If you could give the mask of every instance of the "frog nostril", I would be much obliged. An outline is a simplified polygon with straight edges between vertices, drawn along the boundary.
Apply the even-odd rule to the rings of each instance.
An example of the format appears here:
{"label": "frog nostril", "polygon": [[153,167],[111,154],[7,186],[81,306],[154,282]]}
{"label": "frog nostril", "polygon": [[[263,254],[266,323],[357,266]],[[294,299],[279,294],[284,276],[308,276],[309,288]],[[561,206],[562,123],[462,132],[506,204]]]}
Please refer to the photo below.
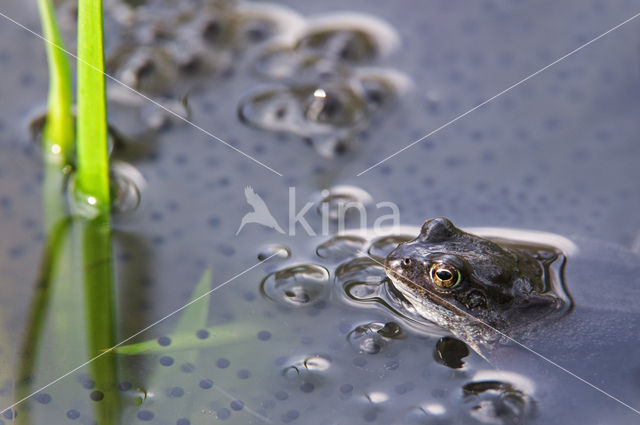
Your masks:
{"label": "frog nostril", "polygon": [[410,266],[412,264],[412,260],[409,258],[404,258],[402,261],[402,265],[406,267]]}

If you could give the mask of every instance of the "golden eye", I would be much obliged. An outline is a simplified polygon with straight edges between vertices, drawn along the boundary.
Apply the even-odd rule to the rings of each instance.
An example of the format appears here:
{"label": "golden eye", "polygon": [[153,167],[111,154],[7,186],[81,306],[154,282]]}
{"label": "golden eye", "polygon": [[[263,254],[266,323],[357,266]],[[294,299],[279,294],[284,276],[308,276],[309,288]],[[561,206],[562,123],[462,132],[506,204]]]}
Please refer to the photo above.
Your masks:
{"label": "golden eye", "polygon": [[437,286],[449,289],[455,287],[461,280],[461,275],[458,270],[454,267],[448,265],[442,264],[433,264],[430,269],[429,275],[431,279]]}

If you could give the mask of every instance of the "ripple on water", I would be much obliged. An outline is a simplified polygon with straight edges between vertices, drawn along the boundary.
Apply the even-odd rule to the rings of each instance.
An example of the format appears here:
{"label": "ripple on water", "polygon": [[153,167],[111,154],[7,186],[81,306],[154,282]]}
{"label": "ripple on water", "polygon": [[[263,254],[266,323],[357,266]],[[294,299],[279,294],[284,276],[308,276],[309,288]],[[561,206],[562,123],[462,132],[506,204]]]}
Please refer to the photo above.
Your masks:
{"label": "ripple on water", "polygon": [[261,292],[265,297],[285,306],[300,307],[308,305],[325,298],[328,293],[329,287],[329,273],[327,269],[321,266],[313,264],[302,264],[277,271],[268,275],[263,280],[260,287]]}

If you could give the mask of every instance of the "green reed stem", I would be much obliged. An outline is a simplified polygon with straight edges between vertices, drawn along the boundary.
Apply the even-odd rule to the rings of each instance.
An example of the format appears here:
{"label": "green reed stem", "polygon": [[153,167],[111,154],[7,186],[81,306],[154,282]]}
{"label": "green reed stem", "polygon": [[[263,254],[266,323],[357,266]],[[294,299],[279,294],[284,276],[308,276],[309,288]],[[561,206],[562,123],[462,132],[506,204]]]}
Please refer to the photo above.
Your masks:
{"label": "green reed stem", "polygon": [[103,0],[78,0],[78,33],[77,94],[77,173],[75,181],[80,201],[85,201],[107,217],[110,208],[107,123],[104,68],[103,31]]}
{"label": "green reed stem", "polygon": [[[88,357],[92,358],[116,344],[116,314],[115,307],[116,303],[114,287],[111,231],[108,215],[101,215],[88,220],[81,220],[83,228],[82,243],[84,300],[85,298],[85,314],[87,326]],[[120,413],[119,406],[120,402],[119,395],[116,388],[118,367],[115,356],[110,353],[98,358],[89,364],[90,375],[95,382],[97,387],[104,395],[104,399],[95,406],[95,418],[100,425],[117,424]]]}
{"label": "green reed stem", "polygon": [[70,164],[73,158],[74,130],[74,120],[72,114],[72,106],[73,98],[70,65],[64,49],[64,44],[56,22],[55,11],[50,0],[37,0],[44,37],[47,41],[45,44],[49,71],[49,85],[47,119],[43,133],[43,151],[45,155],[45,160],[65,165]]}

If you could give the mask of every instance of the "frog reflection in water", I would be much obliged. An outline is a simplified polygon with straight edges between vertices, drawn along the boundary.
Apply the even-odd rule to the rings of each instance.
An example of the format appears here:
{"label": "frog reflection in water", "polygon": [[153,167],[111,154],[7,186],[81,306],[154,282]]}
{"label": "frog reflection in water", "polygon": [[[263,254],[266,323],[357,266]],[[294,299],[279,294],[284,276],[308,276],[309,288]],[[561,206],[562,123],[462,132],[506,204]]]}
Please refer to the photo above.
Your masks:
{"label": "frog reflection in water", "polygon": [[519,334],[533,325],[556,314],[567,310],[568,299],[562,296],[547,280],[545,267],[531,252],[499,245],[492,241],[465,232],[457,228],[446,217],[426,221],[417,239],[401,244],[387,256],[385,265],[386,271],[394,286],[412,305],[420,315],[448,330],[480,351],[485,351],[495,340]]}

